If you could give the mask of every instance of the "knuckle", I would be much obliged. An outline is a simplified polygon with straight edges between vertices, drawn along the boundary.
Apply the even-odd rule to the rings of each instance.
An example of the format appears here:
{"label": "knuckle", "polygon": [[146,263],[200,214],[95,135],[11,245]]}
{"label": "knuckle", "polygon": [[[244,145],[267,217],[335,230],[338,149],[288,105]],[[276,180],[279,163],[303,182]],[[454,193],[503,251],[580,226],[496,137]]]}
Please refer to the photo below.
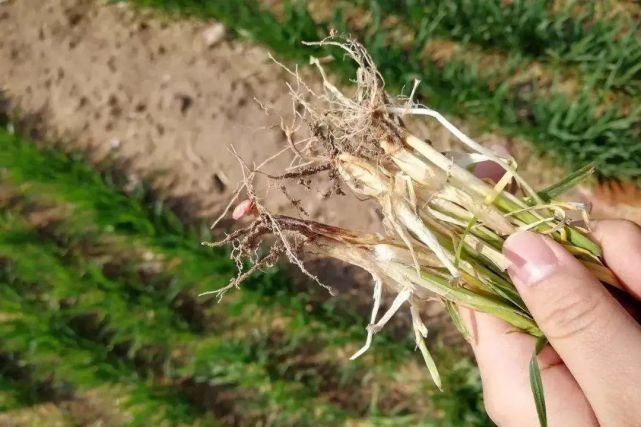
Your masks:
{"label": "knuckle", "polygon": [[543,308],[539,322],[549,338],[556,339],[560,339],[579,335],[593,328],[598,321],[601,304],[601,300],[600,295],[587,294],[582,294],[575,292],[569,291],[560,293]]}

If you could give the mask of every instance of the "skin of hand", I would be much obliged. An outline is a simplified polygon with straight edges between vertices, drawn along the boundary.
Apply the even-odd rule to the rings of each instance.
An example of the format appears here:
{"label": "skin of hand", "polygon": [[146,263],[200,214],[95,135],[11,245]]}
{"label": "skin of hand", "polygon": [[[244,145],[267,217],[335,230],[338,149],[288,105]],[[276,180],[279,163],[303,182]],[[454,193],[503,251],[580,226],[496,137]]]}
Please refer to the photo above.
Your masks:
{"label": "skin of hand", "polygon": [[[532,315],[550,342],[538,356],[547,410],[548,425],[552,427],[593,426],[641,426],[641,326],[605,287],[600,281],[558,243],[543,235],[525,231],[513,234],[505,242],[503,251],[512,263],[509,274]],[[492,316],[467,309],[461,309],[462,316],[472,336],[471,343],[481,374],[486,410],[494,422],[501,426],[539,426],[527,368],[536,343],[535,338],[518,331],[503,321]],[[593,224],[592,238],[602,246],[605,262],[617,276],[630,296],[641,301],[641,228],[634,223],[622,220],[604,220]]]}

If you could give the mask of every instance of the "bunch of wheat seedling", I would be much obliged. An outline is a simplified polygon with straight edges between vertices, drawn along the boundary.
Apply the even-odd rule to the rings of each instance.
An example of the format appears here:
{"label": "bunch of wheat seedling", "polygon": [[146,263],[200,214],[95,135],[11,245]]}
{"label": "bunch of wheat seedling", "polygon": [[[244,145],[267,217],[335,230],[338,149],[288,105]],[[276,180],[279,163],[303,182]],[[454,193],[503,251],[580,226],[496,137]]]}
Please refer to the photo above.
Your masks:
{"label": "bunch of wheat seedling", "polygon": [[[328,171],[336,180],[336,187],[344,184],[359,196],[375,199],[379,203],[387,232],[385,236],[346,230],[308,220],[272,214],[264,206],[252,183],[261,167],[250,168],[242,163],[245,179],[229,206],[235,205],[243,191],[250,197],[236,206],[233,216],[255,215],[252,223],[233,232],[216,244],[233,243],[232,255],[237,261],[240,273],[231,283],[216,292],[221,295],[258,269],[271,265],[284,255],[305,271],[300,255],[304,252],[336,258],[367,270],[374,281],[374,301],[365,344],[351,359],[357,358],[369,348],[373,337],[401,307],[409,306],[417,345],[436,384],[440,387],[439,375],[424,340],[428,332],[418,309],[422,301],[437,298],[443,300],[456,326],[467,335],[456,306],[467,307],[494,315],[544,342],[544,338],[507,274],[509,262],[501,253],[505,237],[518,230],[532,230],[549,236],[560,243],[605,283],[618,287],[617,279],[603,264],[599,247],[586,236],[590,228],[586,208],[582,203],[557,202],[554,198],[590,174],[591,168],[587,167],[574,173],[557,184],[542,191],[534,191],[517,172],[517,163],[511,158],[497,155],[469,138],[437,112],[413,102],[413,94],[395,104],[384,90],[384,83],[372,59],[360,44],[350,39],[329,38],[315,45],[332,45],[344,50],[358,65],[354,96],[348,96],[327,80],[319,60],[312,58],[323,79],[323,90],[316,92],[291,71],[297,84],[289,86],[296,108],[297,119],[309,126],[310,136],[300,141],[288,141],[296,163],[278,176],[270,175],[275,180],[305,178]],[[461,142],[460,152],[439,152],[427,141],[411,133],[403,124],[404,115],[423,115],[437,120]],[[480,161],[494,161],[505,169],[505,175],[496,183],[482,180],[469,171],[472,166]],[[544,411],[538,367],[534,356],[531,378],[542,420]],[[385,313],[378,315],[383,291],[395,292],[395,298]],[[259,246],[266,235],[273,235],[269,250],[259,255]],[[513,181],[518,187],[518,194],[505,190]],[[252,261],[250,268],[243,270],[247,258]],[[583,221],[582,226],[574,225],[576,218]]]}

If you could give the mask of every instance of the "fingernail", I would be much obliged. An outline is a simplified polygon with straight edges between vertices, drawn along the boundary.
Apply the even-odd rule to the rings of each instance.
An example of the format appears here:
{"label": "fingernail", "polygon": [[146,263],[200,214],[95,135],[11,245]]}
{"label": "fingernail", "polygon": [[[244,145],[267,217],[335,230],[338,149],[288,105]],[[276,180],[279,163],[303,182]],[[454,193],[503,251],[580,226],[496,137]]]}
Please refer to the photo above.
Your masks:
{"label": "fingernail", "polygon": [[476,165],[474,169],[474,173],[478,178],[485,179],[489,179],[494,182],[498,182],[502,177],[504,175],[505,171],[500,165],[492,161],[481,161]]}
{"label": "fingernail", "polygon": [[503,248],[504,255],[511,261],[512,265],[508,270],[510,275],[517,285],[532,285],[542,280],[556,270],[559,264],[559,260],[550,246],[549,246],[545,237],[536,233],[524,231],[526,232],[518,232],[510,236],[506,241]]}
{"label": "fingernail", "polygon": [[250,214],[254,211],[256,206],[254,201],[250,199],[246,199],[238,204],[233,211],[232,216],[234,220],[238,220],[245,216]]}
{"label": "fingernail", "polygon": [[[494,182],[498,182],[502,178],[505,173],[504,167],[490,160],[486,160],[476,164],[474,168],[474,173],[478,178],[485,179],[489,179]],[[504,145],[491,144],[489,148],[497,155],[503,157],[511,156],[508,150]]]}

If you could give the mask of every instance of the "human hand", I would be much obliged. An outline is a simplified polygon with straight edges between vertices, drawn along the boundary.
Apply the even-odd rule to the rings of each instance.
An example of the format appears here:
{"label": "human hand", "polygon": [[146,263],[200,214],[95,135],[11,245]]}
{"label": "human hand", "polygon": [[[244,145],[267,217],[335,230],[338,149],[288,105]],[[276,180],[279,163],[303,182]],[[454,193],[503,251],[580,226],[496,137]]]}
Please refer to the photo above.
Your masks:
{"label": "human hand", "polygon": [[[509,273],[525,303],[550,342],[538,356],[542,379],[549,426],[641,426],[641,327],[602,284],[579,262],[560,245],[549,238],[532,232],[517,232],[506,240],[503,253],[514,263]],[[528,374],[528,366],[535,344],[535,338],[515,330],[509,325],[493,316],[464,309],[462,314],[472,335],[472,345],[480,370],[487,413],[500,426],[539,426]],[[606,263],[622,282],[625,289],[634,299],[641,300],[641,229],[633,223],[621,220],[609,220],[596,223],[592,236],[602,247]]]}

